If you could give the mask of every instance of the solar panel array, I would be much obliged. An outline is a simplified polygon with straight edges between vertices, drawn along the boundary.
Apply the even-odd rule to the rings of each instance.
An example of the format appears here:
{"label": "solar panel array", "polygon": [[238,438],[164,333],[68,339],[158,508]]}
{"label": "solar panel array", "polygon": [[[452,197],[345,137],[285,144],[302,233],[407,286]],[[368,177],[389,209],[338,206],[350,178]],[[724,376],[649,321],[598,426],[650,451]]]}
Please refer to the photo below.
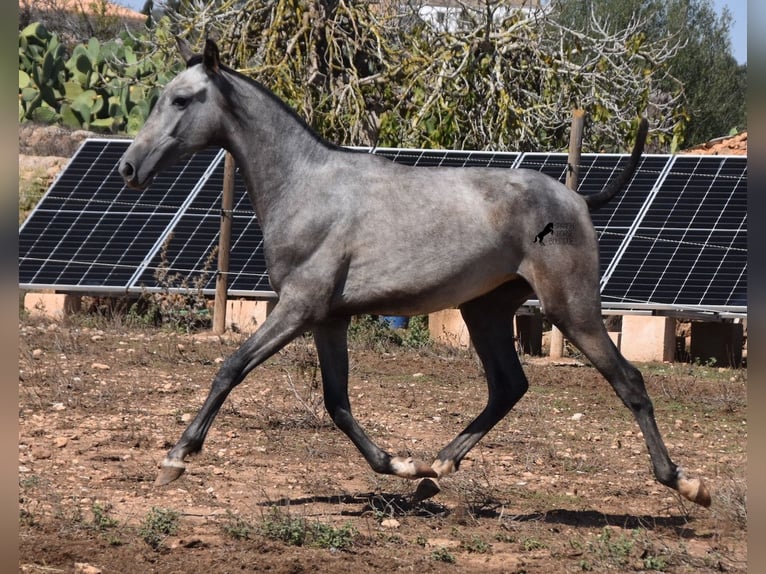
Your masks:
{"label": "solar panel array", "polygon": [[[19,283],[25,289],[53,288],[62,291],[117,294],[164,290],[202,289],[207,295],[214,292],[224,161],[223,150],[207,149],[159,174],[148,191],[142,193],[126,188],[118,171],[119,160],[131,141],[123,139],[86,139],[19,230]],[[623,194],[591,215],[599,237],[604,309],[647,309],[666,308],[746,314],[747,204],[747,157],[737,156],[694,156],[644,155],[634,177]],[[229,282],[230,295],[272,297],[263,250],[263,237],[240,175],[235,171]],[[407,165],[538,169],[564,183],[567,171],[566,153],[515,153],[377,148],[369,151]],[[582,154],[578,190],[584,194],[599,192],[628,162],[627,154]]]}

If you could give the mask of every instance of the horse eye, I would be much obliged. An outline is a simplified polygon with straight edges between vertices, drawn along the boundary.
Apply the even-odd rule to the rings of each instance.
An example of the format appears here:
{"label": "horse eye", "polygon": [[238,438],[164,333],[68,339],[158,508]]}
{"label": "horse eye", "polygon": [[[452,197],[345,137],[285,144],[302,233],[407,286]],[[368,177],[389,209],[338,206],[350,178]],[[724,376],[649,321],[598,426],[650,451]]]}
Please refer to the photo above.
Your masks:
{"label": "horse eye", "polygon": [[179,108],[179,109],[183,109],[187,107],[189,103],[190,99],[186,97],[181,96],[177,96],[173,99],[172,104],[173,106]]}

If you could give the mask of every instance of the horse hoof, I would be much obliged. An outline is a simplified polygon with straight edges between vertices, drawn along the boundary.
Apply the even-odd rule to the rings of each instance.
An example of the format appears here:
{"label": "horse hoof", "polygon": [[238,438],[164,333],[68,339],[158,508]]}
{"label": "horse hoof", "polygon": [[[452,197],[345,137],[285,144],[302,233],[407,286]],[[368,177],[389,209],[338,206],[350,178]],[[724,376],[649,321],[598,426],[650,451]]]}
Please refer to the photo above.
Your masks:
{"label": "horse hoof", "polygon": [[423,478],[419,483],[414,494],[414,498],[416,501],[420,501],[428,499],[439,493],[441,489],[437,481],[433,478]]}
{"label": "horse hoof", "polygon": [[709,491],[704,482],[700,479],[692,479],[680,478],[678,482],[678,490],[680,494],[689,500],[706,508],[711,505],[712,499]]}
{"label": "horse hoof", "polygon": [[159,474],[158,474],[154,484],[157,486],[163,486],[172,482],[179,478],[185,472],[185,465],[166,461],[162,465]]}

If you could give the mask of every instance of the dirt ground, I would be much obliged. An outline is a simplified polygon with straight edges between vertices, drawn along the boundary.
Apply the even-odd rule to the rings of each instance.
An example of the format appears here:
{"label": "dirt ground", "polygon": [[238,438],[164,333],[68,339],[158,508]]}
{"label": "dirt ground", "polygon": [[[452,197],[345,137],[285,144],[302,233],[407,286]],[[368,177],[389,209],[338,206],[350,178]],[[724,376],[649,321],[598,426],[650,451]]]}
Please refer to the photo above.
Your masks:
{"label": "dirt ground", "polygon": [[[242,335],[184,334],[80,317],[60,323],[23,319],[19,326],[19,417],[20,571],[28,573],[69,572],[187,573],[192,572],[358,573],[382,571],[551,573],[584,571],[747,572],[746,518],[746,371],[680,364],[641,364],[670,453],[693,476],[704,477],[714,496],[712,508],[700,509],[654,481],[640,430],[603,379],[589,366],[525,358],[530,390],[513,411],[471,452],[456,474],[441,480],[442,491],[431,500],[414,502],[415,482],[374,474],[347,438],[335,428],[323,410],[315,355],[310,340],[298,340],[255,371],[232,393],[212,427],[203,451],[190,459],[187,473],[163,488],[153,484],[159,463],[201,405],[220,362],[235,349]],[[480,370],[472,354],[433,346],[414,350],[388,343],[353,345],[349,389],[355,414],[372,438],[389,451],[429,460],[481,410],[487,394]]]}

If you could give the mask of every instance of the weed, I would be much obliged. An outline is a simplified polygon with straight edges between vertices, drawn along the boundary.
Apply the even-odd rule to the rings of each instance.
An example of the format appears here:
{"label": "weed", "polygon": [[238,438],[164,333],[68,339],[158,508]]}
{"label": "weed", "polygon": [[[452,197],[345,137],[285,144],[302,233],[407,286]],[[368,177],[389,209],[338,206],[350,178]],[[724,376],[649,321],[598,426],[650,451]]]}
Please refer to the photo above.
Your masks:
{"label": "weed", "polygon": [[161,548],[167,536],[174,534],[178,529],[179,513],[175,510],[158,507],[152,507],[142,522],[139,530],[139,534],[144,541],[156,551]]}
{"label": "weed", "polygon": [[95,529],[99,530],[103,530],[115,527],[119,522],[108,514],[112,508],[111,504],[107,504],[103,505],[95,501],[92,505],[91,510],[93,514],[93,519],[92,524]]}
{"label": "weed", "polygon": [[491,545],[478,536],[476,535],[472,535],[470,540],[461,542],[461,547],[470,553],[485,554],[491,552]]}
{"label": "weed", "polygon": [[526,551],[531,551],[536,550],[543,549],[547,547],[545,543],[541,541],[534,538],[527,538],[522,541],[522,548]]}
{"label": "weed", "polygon": [[416,349],[420,349],[428,346],[431,342],[427,315],[410,317],[408,328],[401,334],[402,340],[402,345],[407,348]]}
{"label": "weed", "polygon": [[261,526],[260,531],[262,535],[270,539],[279,541],[292,546],[307,546],[326,549],[345,550],[352,546],[357,533],[356,529],[349,523],[336,527],[318,522],[310,522],[303,518],[290,516],[288,512],[283,512],[275,508],[271,511],[271,516],[266,519]]}
{"label": "weed", "polygon": [[439,547],[431,552],[431,559],[435,561],[447,563],[452,564],[456,563],[456,559],[454,555],[445,547]]}
{"label": "weed", "polygon": [[590,570],[607,568],[612,569],[616,568],[621,570],[641,564],[644,569],[659,571],[663,571],[667,566],[666,558],[656,553],[645,537],[643,531],[639,529],[632,530],[629,534],[614,535],[613,530],[607,527],[603,529],[594,542],[589,543],[591,561],[581,561],[581,568]]}
{"label": "weed", "polygon": [[180,271],[174,271],[171,265],[168,251],[173,236],[170,234],[163,244],[160,253],[160,262],[154,273],[154,277],[161,290],[155,292],[145,292],[139,300],[130,306],[128,313],[128,320],[141,326],[162,325],[176,331],[188,333],[212,327],[212,316],[208,301],[203,292],[215,265],[217,254],[217,247],[213,248],[206,259],[201,270],[194,270],[185,275]]}
{"label": "weed", "polygon": [[370,315],[360,315],[354,317],[350,324],[348,332],[348,338],[350,345],[356,348],[381,352],[389,350],[393,347],[397,347],[402,345],[402,338],[400,334],[379,321],[376,316]]}
{"label": "weed", "polygon": [[222,527],[224,533],[233,538],[238,540],[249,539],[255,529],[253,525],[240,516],[236,515],[230,511],[227,511],[227,522]]}
{"label": "weed", "polygon": [[715,510],[716,515],[743,530],[747,530],[747,485],[744,479],[731,478],[729,482],[720,485],[718,489]]}

